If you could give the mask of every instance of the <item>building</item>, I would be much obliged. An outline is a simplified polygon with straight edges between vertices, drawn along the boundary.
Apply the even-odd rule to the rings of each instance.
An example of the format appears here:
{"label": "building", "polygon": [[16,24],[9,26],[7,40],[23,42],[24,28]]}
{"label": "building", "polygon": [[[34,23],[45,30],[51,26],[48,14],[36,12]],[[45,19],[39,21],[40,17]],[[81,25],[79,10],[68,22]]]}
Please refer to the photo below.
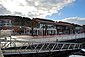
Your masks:
{"label": "building", "polygon": [[47,19],[39,18],[33,18],[32,20],[29,18],[17,16],[0,16],[0,30],[12,30],[13,34],[21,34],[34,35],[32,36],[36,35],[34,36],[41,35],[53,35],[68,34],[72,34],[79,33],[77,34],[84,32],[84,28],[83,30],[84,26],[83,27],[77,24],[70,23],[66,22],[60,21],[59,22]]}
{"label": "building", "polygon": [[83,28],[84,30],[83,26],[76,24],[71,24],[74,25],[75,29],[74,27],[75,33],[76,34],[83,33]]}
{"label": "building", "polygon": [[[80,25],[72,23],[65,22],[59,21],[58,23],[60,24],[62,32],[65,34],[76,34],[83,33],[83,27]],[[63,32],[68,32],[66,33]]]}
{"label": "building", "polygon": [[10,19],[0,19],[0,30],[3,29],[3,30],[10,29],[11,29],[12,24]]}
{"label": "building", "polygon": [[29,18],[17,16],[0,16],[0,30],[12,30],[13,32],[13,34],[22,34],[20,33],[25,34],[26,33],[26,29],[24,28],[29,27],[29,22],[32,20]]}
{"label": "building", "polygon": [[85,25],[81,26],[83,27],[83,31],[85,34]]}
{"label": "building", "polygon": [[59,21],[60,22],[56,22],[56,24],[57,34],[73,34],[74,32],[74,26],[70,23]]}
{"label": "building", "polygon": [[[56,22],[52,20],[48,20],[49,19],[35,18],[31,20],[34,20],[35,23],[34,23],[33,31],[30,32],[33,33],[33,35],[58,35],[58,34],[73,34],[76,32],[75,30],[78,30],[74,28],[77,28],[78,27],[72,24],[67,22],[60,21],[58,22],[57,21]],[[33,23],[32,24],[33,24]],[[33,25],[32,25],[33,26]]]}
{"label": "building", "polygon": [[[35,18],[32,20],[36,21],[36,26],[35,26],[33,31],[33,35],[53,35],[57,34],[55,23],[53,20],[43,19],[39,18]],[[32,33],[32,32],[31,31],[31,33]]]}

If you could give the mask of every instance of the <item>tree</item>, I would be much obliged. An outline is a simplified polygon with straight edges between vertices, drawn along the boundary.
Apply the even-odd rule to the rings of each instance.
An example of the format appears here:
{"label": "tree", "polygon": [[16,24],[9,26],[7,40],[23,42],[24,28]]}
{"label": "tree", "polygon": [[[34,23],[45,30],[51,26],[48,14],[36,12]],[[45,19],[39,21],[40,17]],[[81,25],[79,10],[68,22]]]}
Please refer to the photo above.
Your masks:
{"label": "tree", "polygon": [[43,24],[42,29],[43,27],[43,35],[47,35],[47,28],[48,28],[47,24]]}
{"label": "tree", "polygon": [[38,22],[34,19],[32,19],[29,25],[31,28],[31,34],[33,37],[34,27],[36,27],[37,23]]}

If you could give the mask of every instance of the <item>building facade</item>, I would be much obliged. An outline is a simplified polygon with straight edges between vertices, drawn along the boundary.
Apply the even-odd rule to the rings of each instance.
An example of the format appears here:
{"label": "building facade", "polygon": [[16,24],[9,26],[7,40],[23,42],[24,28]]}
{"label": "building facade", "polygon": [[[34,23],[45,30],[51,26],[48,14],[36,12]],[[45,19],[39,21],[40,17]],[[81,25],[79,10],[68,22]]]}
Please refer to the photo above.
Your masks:
{"label": "building facade", "polygon": [[33,32],[30,32],[34,34],[32,35],[54,35],[67,34],[74,34],[76,29],[75,30],[76,26],[73,25],[73,24],[65,22],[59,21],[60,22],[56,22],[52,20],[45,19],[39,18],[36,18],[32,20],[35,20],[36,23],[36,27],[35,25]]}
{"label": "building facade", "polygon": [[31,20],[32,19],[28,18],[17,16],[0,16],[0,30],[12,30],[13,32],[13,34],[22,34],[20,33],[25,34],[26,33],[26,29],[25,28],[30,26],[28,25]]}
{"label": "building facade", "polygon": [[34,18],[34,19],[36,22],[37,23],[35,27],[34,26],[33,35],[53,35],[57,34],[56,25],[55,27],[55,22],[51,20],[44,19],[38,18]]}
{"label": "building facade", "polygon": [[13,34],[24,34],[36,36],[41,35],[53,35],[68,34],[72,34],[79,33],[77,34],[84,32],[85,32],[85,30],[84,28],[83,30],[84,26],[83,27],[77,24],[74,24],[66,22],[59,21],[59,22],[51,20],[40,18],[33,18],[32,20],[29,18],[22,17],[18,16],[0,16],[0,30],[8,30],[6,29],[11,30],[12,30]]}

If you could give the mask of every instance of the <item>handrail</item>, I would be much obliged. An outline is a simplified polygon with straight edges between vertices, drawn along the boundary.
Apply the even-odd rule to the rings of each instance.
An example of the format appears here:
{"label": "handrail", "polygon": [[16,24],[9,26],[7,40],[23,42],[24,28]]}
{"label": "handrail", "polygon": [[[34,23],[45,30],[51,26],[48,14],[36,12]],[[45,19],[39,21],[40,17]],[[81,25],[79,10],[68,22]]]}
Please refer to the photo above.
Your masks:
{"label": "handrail", "polygon": [[[59,42],[55,43],[57,42],[53,43],[49,43],[51,44],[47,43],[41,43],[30,45],[24,46],[24,45],[20,47],[16,47],[9,49],[4,49],[1,51],[5,54],[8,53],[6,54],[19,53],[32,53],[32,52],[36,53],[39,52],[37,53],[42,52],[49,52],[60,51],[71,50],[80,49],[82,44],[80,43],[66,43],[62,42],[64,43]],[[16,48],[16,49],[15,50],[15,48]]]}

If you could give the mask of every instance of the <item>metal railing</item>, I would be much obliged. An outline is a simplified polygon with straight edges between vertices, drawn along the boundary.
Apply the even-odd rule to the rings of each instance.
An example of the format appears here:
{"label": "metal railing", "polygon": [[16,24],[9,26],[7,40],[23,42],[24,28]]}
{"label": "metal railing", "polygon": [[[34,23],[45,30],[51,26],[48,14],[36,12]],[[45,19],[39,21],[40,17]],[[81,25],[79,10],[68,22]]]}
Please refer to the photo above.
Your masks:
{"label": "metal railing", "polygon": [[14,54],[18,53],[16,54],[25,53],[35,53],[48,52],[62,51],[68,50],[71,50],[80,49],[82,44],[80,43],[74,43],[60,42],[56,42],[48,41],[46,42],[42,41],[44,42],[34,41],[22,41],[15,39],[11,39],[11,42],[10,40],[6,40],[6,41],[2,46],[2,50],[3,54]]}
{"label": "metal railing", "polygon": [[[82,38],[84,38],[85,36],[85,34],[77,34],[75,35],[64,35],[57,37],[59,38],[54,37],[56,38],[48,38],[50,39],[49,41],[47,37],[46,39],[21,39],[8,37],[4,38],[0,38],[1,48],[1,49],[4,55],[5,54],[15,54],[18,53],[16,54],[25,53],[34,53],[47,52],[63,51],[67,50],[71,50],[80,49],[82,45],[82,43],[73,43],[63,42],[58,42],[61,41],[65,40],[63,41],[68,40]],[[55,40],[58,39],[58,41]]]}

